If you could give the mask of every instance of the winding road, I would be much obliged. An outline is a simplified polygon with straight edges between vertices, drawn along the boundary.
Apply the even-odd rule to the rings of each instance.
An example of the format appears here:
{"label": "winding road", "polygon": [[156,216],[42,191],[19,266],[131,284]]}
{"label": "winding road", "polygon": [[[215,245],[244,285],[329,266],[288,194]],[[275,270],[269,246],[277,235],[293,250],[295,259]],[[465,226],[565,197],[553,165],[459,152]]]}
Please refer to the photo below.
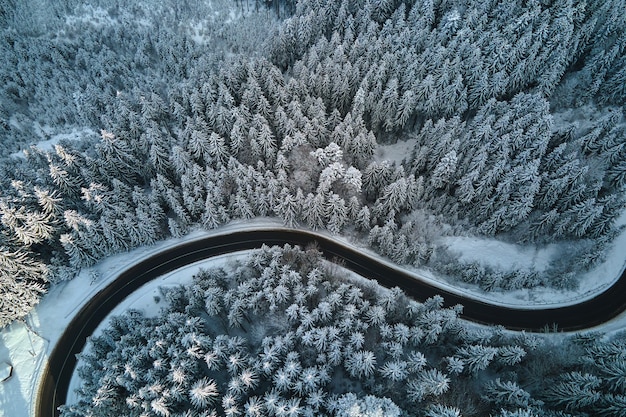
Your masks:
{"label": "winding road", "polygon": [[326,258],[333,261],[340,260],[345,267],[367,278],[375,279],[382,285],[389,287],[399,287],[416,300],[422,301],[438,293],[444,297],[446,306],[460,304],[464,306],[462,317],[475,322],[499,325],[516,330],[540,331],[546,326],[556,324],[560,330],[578,330],[595,326],[614,317],[626,309],[626,270],[614,285],[594,298],[567,307],[537,309],[506,307],[495,305],[454,294],[417,279],[399,268],[395,268],[326,236],[311,232],[282,228],[268,228],[233,232],[191,241],[160,252],[132,266],[87,302],[68,325],[49,357],[41,376],[35,411],[35,417],[51,417],[59,415],[57,407],[65,402],[69,385],[76,363],[76,354],[82,351],[86,341],[99,324],[118,303],[148,281],[186,265],[214,256],[237,251],[258,248],[262,245],[282,245],[286,243],[303,246],[315,242]]}

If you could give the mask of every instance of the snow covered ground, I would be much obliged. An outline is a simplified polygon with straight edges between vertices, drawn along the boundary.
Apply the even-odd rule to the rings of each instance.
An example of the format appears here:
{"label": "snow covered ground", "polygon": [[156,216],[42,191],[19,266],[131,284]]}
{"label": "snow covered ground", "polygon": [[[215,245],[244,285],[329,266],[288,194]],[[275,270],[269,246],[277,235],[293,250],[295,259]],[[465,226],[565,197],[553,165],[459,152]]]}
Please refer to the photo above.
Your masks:
{"label": "snow covered ground", "polygon": [[[455,286],[465,287],[464,291],[470,291],[493,302],[511,305],[528,306],[543,306],[548,305],[555,306],[579,302],[585,299],[591,298],[609,287],[619,278],[626,265],[626,227],[614,241],[606,256],[606,260],[591,270],[582,274],[579,278],[579,288],[571,291],[558,290],[549,288],[524,289],[513,291],[502,291],[484,292],[473,288],[468,284],[454,282]],[[538,248],[532,245],[518,245],[506,243],[493,239],[469,237],[449,237],[444,240],[450,250],[458,254],[460,260],[468,262],[477,261],[484,265],[498,267],[506,271],[511,271],[517,268],[534,269],[540,271],[544,270],[564,249],[560,245],[554,244]],[[626,225],[626,211],[617,221],[618,226]]]}
{"label": "snow covered ground", "polygon": [[[93,136],[97,134],[92,129],[86,128],[81,129],[73,128],[71,131],[63,133],[53,133],[53,129],[48,126],[41,126],[35,122],[34,126],[34,130],[39,140],[30,146],[34,146],[43,151],[50,151],[54,152],[54,148],[61,140],[68,141],[78,141],[88,136]],[[14,157],[23,158],[28,149],[21,150],[10,155]]]}
{"label": "snow covered ground", "polygon": [[[261,219],[253,221],[239,221],[213,231],[195,231],[183,238],[166,240],[150,247],[144,247],[108,258],[96,266],[84,271],[74,280],[55,286],[26,321],[36,334],[27,330],[23,323],[15,323],[1,331],[0,362],[7,361],[14,366],[13,378],[0,384],[0,417],[32,417],[40,373],[47,357],[67,324],[86,301],[124,270],[140,260],[166,248],[190,240],[203,238],[208,235],[258,227],[272,227],[283,226],[275,219]],[[606,262],[583,277],[583,293],[564,294],[554,291],[547,291],[535,295],[529,294],[523,296],[519,294],[507,295],[492,293],[481,293],[445,283],[426,271],[412,271],[418,275],[455,292],[501,304],[516,304],[533,308],[532,300],[536,302],[535,306],[545,307],[545,302],[568,303],[600,291],[620,276],[624,263],[624,249],[626,245],[626,232],[620,235]],[[158,286],[176,285],[190,278],[198,268],[225,262],[236,255],[226,255],[206,261],[202,261],[166,275],[143,287],[125,300],[112,314],[118,314],[128,308],[142,309],[148,314],[154,314],[162,306],[153,297],[158,294]],[[514,246],[490,244],[481,240],[464,240],[459,243],[457,248],[464,251],[465,256],[484,256],[492,261],[497,258],[510,260],[513,255],[521,262],[533,258],[540,264],[548,254]],[[626,329],[626,313],[617,318],[592,330],[610,332]],[[333,237],[349,246],[356,246],[347,238]],[[360,247],[362,251],[380,259],[373,251]]]}
{"label": "snow covered ground", "polygon": [[45,353],[50,345],[49,341],[30,333],[24,324],[16,322],[2,331],[0,342],[0,361],[10,363],[13,367],[13,372],[10,379],[0,384],[0,416],[7,417],[32,417],[31,406],[35,400],[33,394],[36,389],[35,381],[45,359]]}
{"label": "snow covered ground", "polygon": [[381,145],[380,143],[377,147],[375,155],[375,160],[379,162],[386,160],[393,163],[394,162],[399,165],[406,158],[411,154],[415,145],[416,141],[414,140],[400,140],[393,144]]}

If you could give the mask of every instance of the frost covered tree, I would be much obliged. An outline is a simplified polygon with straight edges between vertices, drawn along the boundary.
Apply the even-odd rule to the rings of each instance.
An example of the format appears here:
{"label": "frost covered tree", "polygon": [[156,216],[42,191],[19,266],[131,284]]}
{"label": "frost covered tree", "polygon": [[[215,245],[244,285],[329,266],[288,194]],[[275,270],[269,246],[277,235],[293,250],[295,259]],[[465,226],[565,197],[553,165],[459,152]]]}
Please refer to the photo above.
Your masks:
{"label": "frost covered tree", "polygon": [[190,400],[193,406],[199,409],[204,409],[216,402],[217,398],[220,394],[216,382],[207,378],[203,378],[195,382],[189,392]]}
{"label": "frost covered tree", "polygon": [[1,290],[3,295],[0,304],[0,328],[3,328],[15,320],[24,318],[34,307],[39,301],[40,296],[46,292],[46,287],[48,271],[45,265],[35,260],[27,253],[23,251],[10,251],[5,247],[0,247],[0,262],[3,266],[1,272]]}
{"label": "frost covered tree", "polygon": [[283,188],[280,192],[279,200],[277,204],[274,208],[275,212],[281,217],[286,225],[293,226],[296,224],[302,205],[302,201],[298,201],[297,197],[291,194],[287,188]]}
{"label": "frost covered tree", "polygon": [[352,393],[348,393],[338,397],[335,401],[331,401],[331,410],[336,417],[349,417],[353,416],[370,417],[381,415],[392,417],[398,417],[402,414],[402,410],[392,401],[388,398],[382,398],[370,395],[360,398],[356,395]]}
{"label": "frost covered tree", "polygon": [[495,403],[497,406],[508,407],[526,407],[530,405],[531,395],[520,387],[515,382],[507,381],[502,381],[498,378],[486,384],[486,393],[485,398],[490,401]]}
{"label": "frost covered tree", "polygon": [[471,346],[463,347],[458,349],[457,357],[463,361],[469,373],[474,373],[486,369],[487,367],[496,356],[498,352],[498,349],[494,347],[479,345],[469,345]]}
{"label": "frost covered tree", "polygon": [[419,372],[417,379],[410,380],[407,384],[407,394],[412,402],[419,402],[429,396],[438,396],[443,394],[449,390],[450,379],[443,373],[436,369],[428,369],[430,370]]}
{"label": "frost covered tree", "polygon": [[568,411],[580,411],[591,408],[600,401],[601,395],[597,389],[600,385],[601,381],[597,376],[590,374],[573,371],[563,375],[558,382],[548,389],[546,393],[546,400],[551,404],[563,408]]}
{"label": "frost covered tree", "polygon": [[457,407],[453,407],[437,404],[435,405],[429,406],[426,412],[426,417],[462,417],[461,411]]}

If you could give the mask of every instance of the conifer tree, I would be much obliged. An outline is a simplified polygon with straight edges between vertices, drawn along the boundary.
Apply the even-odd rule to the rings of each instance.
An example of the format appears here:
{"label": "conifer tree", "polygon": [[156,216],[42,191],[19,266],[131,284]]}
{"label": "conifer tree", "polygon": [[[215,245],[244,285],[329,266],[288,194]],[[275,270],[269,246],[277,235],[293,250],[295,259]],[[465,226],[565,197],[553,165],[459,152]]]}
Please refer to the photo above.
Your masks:
{"label": "conifer tree", "polygon": [[0,273],[2,277],[2,290],[3,296],[0,305],[0,328],[3,328],[12,322],[17,319],[21,319],[29,313],[39,301],[39,297],[46,292],[45,284],[48,278],[48,268],[42,263],[37,261],[30,255],[23,251],[12,251],[3,246],[0,249],[0,261],[3,267]]}

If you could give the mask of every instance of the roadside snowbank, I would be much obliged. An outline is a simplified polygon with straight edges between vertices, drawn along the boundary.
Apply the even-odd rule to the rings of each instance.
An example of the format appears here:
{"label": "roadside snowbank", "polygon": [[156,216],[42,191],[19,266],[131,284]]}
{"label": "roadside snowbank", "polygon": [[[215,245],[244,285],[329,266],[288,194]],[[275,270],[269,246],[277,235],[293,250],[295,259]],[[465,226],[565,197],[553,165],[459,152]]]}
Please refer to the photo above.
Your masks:
{"label": "roadside snowbank", "polygon": [[[544,307],[548,305],[556,307],[575,303],[591,298],[607,289],[618,280],[626,266],[626,227],[613,242],[606,254],[605,260],[590,270],[581,274],[578,278],[579,289],[568,291],[542,287],[512,291],[499,291],[485,292],[475,286],[455,281],[449,283],[455,286],[491,302],[509,305]],[[540,272],[544,270],[566,249],[557,243],[538,248],[532,245],[517,245],[501,242],[494,239],[463,237],[448,237],[443,240],[449,250],[459,255],[460,260],[466,262],[478,261],[482,264],[499,268],[505,271],[513,271],[519,268],[528,269],[534,269]],[[624,212],[616,222],[618,227],[626,225],[626,212]]]}

